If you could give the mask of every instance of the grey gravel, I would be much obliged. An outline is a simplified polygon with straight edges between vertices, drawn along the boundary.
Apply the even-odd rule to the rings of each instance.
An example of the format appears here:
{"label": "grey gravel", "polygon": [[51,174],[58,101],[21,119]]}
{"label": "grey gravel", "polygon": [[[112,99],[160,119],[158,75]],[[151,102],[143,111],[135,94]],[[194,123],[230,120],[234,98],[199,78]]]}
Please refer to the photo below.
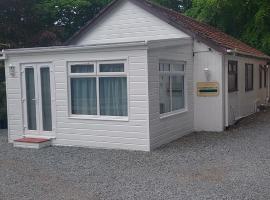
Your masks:
{"label": "grey gravel", "polygon": [[112,150],[104,150],[64,147],[53,147],[37,150],[13,148],[11,144],[7,144],[7,134],[1,130],[0,139],[0,200],[40,200],[72,200],[81,200],[88,199],[92,200],[109,199],[152,199],[157,200],[162,199],[166,200],[179,199],[223,199],[270,200],[270,112],[268,111],[250,117],[242,121],[237,127],[221,133],[210,133],[206,132],[194,133],[162,147],[150,153]]}

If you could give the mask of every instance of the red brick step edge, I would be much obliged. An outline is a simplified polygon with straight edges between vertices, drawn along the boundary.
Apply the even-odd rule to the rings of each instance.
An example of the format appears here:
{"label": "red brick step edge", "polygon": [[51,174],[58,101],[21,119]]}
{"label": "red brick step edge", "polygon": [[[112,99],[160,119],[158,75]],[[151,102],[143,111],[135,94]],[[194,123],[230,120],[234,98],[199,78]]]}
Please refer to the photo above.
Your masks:
{"label": "red brick step edge", "polygon": [[15,142],[19,142],[30,143],[39,143],[48,142],[49,140],[48,139],[38,138],[21,138],[23,139],[19,139],[15,140]]}

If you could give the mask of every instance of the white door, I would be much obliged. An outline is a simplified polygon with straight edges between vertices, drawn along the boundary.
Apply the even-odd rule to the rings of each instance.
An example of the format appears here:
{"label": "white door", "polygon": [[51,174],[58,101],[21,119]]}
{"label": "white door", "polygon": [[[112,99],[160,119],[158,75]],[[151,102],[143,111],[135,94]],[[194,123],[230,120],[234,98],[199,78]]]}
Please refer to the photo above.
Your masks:
{"label": "white door", "polygon": [[22,75],[23,95],[23,99],[22,99],[24,111],[23,114],[25,135],[37,136],[50,137],[54,136],[54,128],[55,130],[54,121],[54,85],[53,70],[51,64],[45,63],[39,64],[24,64],[22,67]]}

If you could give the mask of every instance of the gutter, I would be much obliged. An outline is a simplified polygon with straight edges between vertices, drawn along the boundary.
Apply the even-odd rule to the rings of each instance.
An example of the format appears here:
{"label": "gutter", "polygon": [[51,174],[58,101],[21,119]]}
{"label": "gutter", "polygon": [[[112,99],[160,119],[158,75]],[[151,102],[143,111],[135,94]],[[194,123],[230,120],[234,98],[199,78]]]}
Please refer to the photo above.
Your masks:
{"label": "gutter", "polygon": [[256,56],[253,54],[251,54],[244,52],[239,51],[236,49],[231,50],[233,49],[227,49],[226,52],[227,54],[231,55],[248,57],[255,58],[259,59],[268,60],[270,61],[270,57],[268,56]]}
{"label": "gutter", "polygon": [[82,45],[76,46],[78,45],[62,46],[42,47],[31,48],[27,48],[13,49],[3,50],[2,52],[4,56],[8,55],[17,54],[37,53],[54,52],[66,52],[78,50],[96,50],[108,48],[112,48],[131,47],[142,46],[146,46],[148,45],[148,41],[140,41],[136,42],[132,42],[114,43],[100,44],[86,45]]}

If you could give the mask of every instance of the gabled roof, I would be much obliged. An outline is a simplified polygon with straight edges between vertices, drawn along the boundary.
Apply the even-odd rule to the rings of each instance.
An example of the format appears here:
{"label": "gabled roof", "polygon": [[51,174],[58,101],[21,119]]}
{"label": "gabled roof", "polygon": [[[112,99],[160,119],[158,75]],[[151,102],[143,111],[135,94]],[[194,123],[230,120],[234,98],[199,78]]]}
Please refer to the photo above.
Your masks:
{"label": "gabled roof", "polygon": [[[177,12],[156,4],[151,2],[147,0],[129,0],[144,9],[178,29],[199,40],[209,46],[220,52],[224,53],[233,52],[237,54],[249,56],[266,59],[270,60],[270,57],[258,50],[215,28],[207,24],[203,23]],[[85,33],[97,23],[101,19],[121,2],[126,0],[114,0],[107,6],[95,17],[91,20],[70,38],[66,43],[67,45],[71,44],[75,42]]]}

